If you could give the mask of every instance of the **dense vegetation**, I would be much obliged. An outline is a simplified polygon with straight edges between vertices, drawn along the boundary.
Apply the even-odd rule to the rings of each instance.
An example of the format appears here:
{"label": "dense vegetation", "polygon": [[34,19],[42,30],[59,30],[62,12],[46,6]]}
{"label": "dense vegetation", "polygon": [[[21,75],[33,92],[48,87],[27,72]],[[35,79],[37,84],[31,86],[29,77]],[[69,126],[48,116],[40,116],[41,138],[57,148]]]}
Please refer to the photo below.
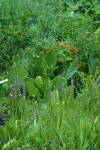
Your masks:
{"label": "dense vegetation", "polygon": [[100,4],[99,0],[93,0],[89,1],[83,0],[31,0],[1,0],[0,3],[0,149],[3,150],[100,150]]}

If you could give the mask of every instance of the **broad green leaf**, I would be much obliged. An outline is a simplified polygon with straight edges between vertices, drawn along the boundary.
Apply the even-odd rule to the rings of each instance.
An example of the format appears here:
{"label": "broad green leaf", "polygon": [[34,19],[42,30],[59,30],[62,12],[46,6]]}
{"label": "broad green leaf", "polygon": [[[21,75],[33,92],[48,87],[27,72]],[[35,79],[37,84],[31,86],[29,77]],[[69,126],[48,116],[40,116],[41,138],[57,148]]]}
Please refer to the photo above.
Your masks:
{"label": "broad green leaf", "polygon": [[44,86],[43,88],[44,84],[42,79],[41,76],[37,76],[35,80],[35,82],[39,88],[43,93],[44,90]]}
{"label": "broad green leaf", "polygon": [[46,53],[45,58],[44,58],[47,64],[50,68],[50,69],[54,69],[56,65],[57,59],[57,57],[54,51],[50,50],[52,51],[48,51],[50,52]]}
{"label": "broad green leaf", "polygon": [[48,67],[44,59],[42,58],[34,57],[33,60],[29,65],[29,70],[32,70],[33,68],[33,72],[36,76],[39,75],[45,78],[47,75],[47,69]]}
{"label": "broad green leaf", "polygon": [[[62,75],[64,77],[67,79],[71,78],[76,72],[79,66],[79,63],[78,58],[75,58],[73,62],[68,69],[68,70],[63,72]],[[66,68],[65,67],[65,69],[66,69]]]}
{"label": "broad green leaf", "polygon": [[39,91],[33,84],[28,81],[27,80],[26,84],[29,95],[31,98],[31,96],[39,98],[41,95]]}
{"label": "broad green leaf", "polygon": [[60,97],[62,94],[62,89],[61,91],[63,84],[65,89],[66,89],[67,83],[67,82],[66,78],[59,76],[58,76],[54,78],[53,81],[53,87],[58,89]]}
{"label": "broad green leaf", "polygon": [[33,59],[34,61],[32,62],[38,66],[36,67],[41,67],[45,69],[43,70],[47,70],[47,66],[45,60],[43,58],[35,57]]}
{"label": "broad green leaf", "polygon": [[28,75],[27,71],[23,68],[25,67],[21,67],[16,69],[15,68],[11,68],[13,69],[9,72],[8,79],[8,84],[11,85],[15,79],[17,73],[19,78],[20,83],[21,85],[23,81]]}
{"label": "broad green leaf", "polygon": [[34,84],[34,79],[30,77],[28,77],[24,80],[27,81],[31,82],[30,83]]}

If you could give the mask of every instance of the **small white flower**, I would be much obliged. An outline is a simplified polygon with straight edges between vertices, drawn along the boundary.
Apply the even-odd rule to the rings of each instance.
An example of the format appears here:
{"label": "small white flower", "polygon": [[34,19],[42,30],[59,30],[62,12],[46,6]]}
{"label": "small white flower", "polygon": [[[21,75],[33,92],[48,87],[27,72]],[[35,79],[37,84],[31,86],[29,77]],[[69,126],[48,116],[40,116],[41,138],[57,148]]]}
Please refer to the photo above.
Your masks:
{"label": "small white flower", "polygon": [[74,14],[73,10],[70,14]]}

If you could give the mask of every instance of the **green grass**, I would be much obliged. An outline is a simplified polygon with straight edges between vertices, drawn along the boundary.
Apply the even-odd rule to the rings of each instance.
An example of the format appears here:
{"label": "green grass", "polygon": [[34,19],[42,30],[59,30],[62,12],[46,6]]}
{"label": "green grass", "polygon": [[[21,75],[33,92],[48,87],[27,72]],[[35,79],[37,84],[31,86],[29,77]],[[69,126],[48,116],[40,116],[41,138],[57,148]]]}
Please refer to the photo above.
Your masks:
{"label": "green grass", "polygon": [[[86,86],[84,89],[81,95],[79,93],[76,98],[73,98],[72,93],[68,93],[65,98],[63,97],[60,99],[57,98],[58,97],[57,92],[55,96],[56,98],[49,99],[47,99],[47,102],[43,100],[40,102],[35,101],[35,99],[25,99],[21,97],[20,96],[19,102],[15,100],[10,97],[8,99],[4,99],[5,101],[9,101],[9,105],[8,109],[9,109],[11,114],[10,115],[8,120],[5,125],[0,128],[1,132],[1,149],[8,149],[6,150],[13,149],[27,149],[31,150],[31,149],[35,150],[40,149],[64,149],[79,150],[94,149],[99,150],[100,148],[100,132],[99,134],[100,128],[100,117],[99,119],[100,113],[99,111],[100,107],[100,102],[99,100],[100,92],[99,90],[100,84],[96,83],[95,90],[93,86],[92,87],[92,89],[88,84],[88,80]],[[5,103],[4,107],[7,104]],[[92,80],[91,83],[92,84]]]}

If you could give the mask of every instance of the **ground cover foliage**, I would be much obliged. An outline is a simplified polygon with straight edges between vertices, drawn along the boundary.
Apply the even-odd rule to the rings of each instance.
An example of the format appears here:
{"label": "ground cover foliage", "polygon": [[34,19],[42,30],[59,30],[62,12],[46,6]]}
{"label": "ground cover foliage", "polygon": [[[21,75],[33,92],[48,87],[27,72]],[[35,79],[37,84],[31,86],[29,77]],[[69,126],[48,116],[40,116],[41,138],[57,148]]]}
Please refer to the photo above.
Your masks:
{"label": "ground cover foliage", "polygon": [[86,0],[73,1],[67,0],[24,0],[25,1],[19,0],[18,1],[12,0],[1,0],[0,3],[0,150],[44,150],[44,149],[51,150],[100,150],[100,2],[97,0],[86,1]]}

